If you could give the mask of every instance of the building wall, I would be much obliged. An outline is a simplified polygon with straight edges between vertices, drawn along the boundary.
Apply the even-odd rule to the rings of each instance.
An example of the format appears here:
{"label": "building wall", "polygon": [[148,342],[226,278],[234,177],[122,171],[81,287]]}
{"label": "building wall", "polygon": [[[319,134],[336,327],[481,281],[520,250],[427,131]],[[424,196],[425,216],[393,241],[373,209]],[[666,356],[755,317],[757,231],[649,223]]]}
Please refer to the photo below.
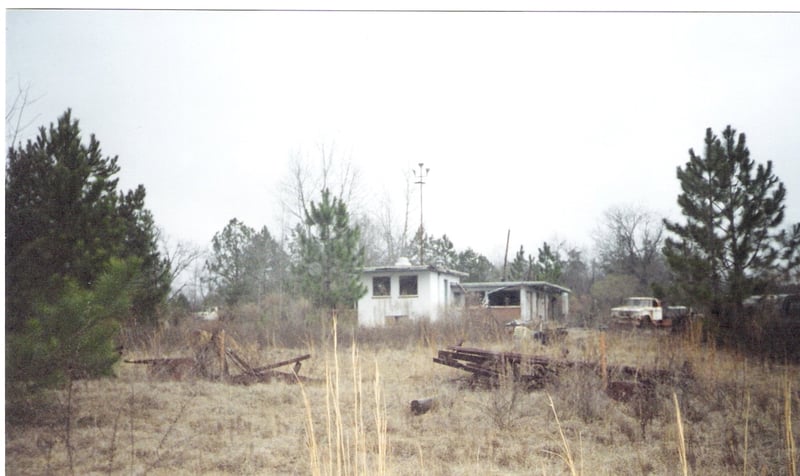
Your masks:
{"label": "building wall", "polygon": [[[534,289],[522,288],[520,291],[520,306],[509,306],[508,309],[503,311],[503,319],[508,320],[518,319],[523,321],[540,320],[550,320],[556,318],[550,302],[552,295]],[[492,306],[492,309],[502,308],[504,306]],[[516,315],[511,316],[515,309]]]}
{"label": "building wall", "polygon": [[489,312],[494,321],[504,326],[508,322],[520,319],[521,311],[521,306],[493,306],[489,308]]}
{"label": "building wall", "polygon": [[[434,322],[440,318],[444,310],[453,305],[454,297],[449,285],[460,281],[457,276],[430,270],[408,271],[391,270],[391,271],[362,274],[362,282],[366,287],[368,291],[358,302],[358,319],[360,325],[373,327],[386,325],[387,321],[427,318]],[[400,280],[401,276],[417,276],[417,295],[400,296]],[[388,276],[390,280],[390,296],[374,296],[373,279],[377,276]]]}
{"label": "building wall", "polygon": [[[568,303],[569,294],[565,292],[557,294],[533,287],[521,286],[519,290],[519,305],[486,305],[487,299],[483,301],[482,307],[487,307],[502,320],[506,321],[518,319],[525,322],[536,321],[557,321],[567,317],[569,308]],[[463,308],[476,305],[475,303],[469,304],[465,302],[465,296],[461,295],[456,302],[457,306]]]}
{"label": "building wall", "polygon": [[520,314],[517,318],[526,321],[530,321],[534,313],[535,297],[535,293],[530,290],[522,289],[520,292]]}

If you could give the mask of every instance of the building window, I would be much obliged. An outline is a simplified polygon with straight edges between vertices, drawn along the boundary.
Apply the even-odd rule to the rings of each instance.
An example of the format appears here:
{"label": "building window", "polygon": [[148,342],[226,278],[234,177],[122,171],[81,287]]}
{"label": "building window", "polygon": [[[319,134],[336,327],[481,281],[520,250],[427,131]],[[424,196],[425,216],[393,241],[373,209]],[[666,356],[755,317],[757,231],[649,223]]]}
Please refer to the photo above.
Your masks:
{"label": "building window", "polygon": [[389,276],[378,276],[373,278],[372,287],[373,285],[373,297],[385,297],[391,295],[391,282]]}
{"label": "building window", "polygon": [[489,294],[489,306],[520,306],[520,290],[513,289],[515,290],[502,290]]}
{"label": "building window", "polygon": [[399,281],[400,296],[414,296],[418,295],[418,280],[416,275],[412,276],[400,276]]}

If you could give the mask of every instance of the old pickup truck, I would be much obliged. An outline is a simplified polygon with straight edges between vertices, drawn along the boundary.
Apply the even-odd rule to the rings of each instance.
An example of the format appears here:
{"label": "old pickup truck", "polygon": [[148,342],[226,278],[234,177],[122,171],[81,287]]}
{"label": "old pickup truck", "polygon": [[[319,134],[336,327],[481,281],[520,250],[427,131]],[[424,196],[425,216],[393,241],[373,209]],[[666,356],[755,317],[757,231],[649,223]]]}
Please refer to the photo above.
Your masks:
{"label": "old pickup truck", "polygon": [[622,306],[615,307],[611,309],[611,319],[613,324],[621,326],[646,327],[670,327],[674,324],[676,320],[681,318],[688,314],[688,308],[681,306],[677,306],[666,308],[662,306],[662,302],[659,299],[651,297],[630,297],[625,300]]}

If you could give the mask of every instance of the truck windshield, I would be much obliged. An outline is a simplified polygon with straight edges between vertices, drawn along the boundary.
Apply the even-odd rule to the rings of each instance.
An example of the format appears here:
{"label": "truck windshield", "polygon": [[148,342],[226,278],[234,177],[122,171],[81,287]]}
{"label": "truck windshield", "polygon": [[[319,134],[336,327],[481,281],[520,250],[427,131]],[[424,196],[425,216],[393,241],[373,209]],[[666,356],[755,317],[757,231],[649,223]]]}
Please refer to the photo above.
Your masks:
{"label": "truck windshield", "polygon": [[651,299],[630,298],[626,300],[626,306],[633,307],[652,307],[653,305]]}

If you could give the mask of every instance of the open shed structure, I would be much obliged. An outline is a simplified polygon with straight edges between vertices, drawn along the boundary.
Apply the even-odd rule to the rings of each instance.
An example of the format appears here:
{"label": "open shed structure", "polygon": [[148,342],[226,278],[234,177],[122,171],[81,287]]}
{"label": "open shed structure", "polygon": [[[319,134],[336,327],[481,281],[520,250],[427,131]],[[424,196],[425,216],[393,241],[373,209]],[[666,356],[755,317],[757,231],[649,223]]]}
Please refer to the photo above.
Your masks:
{"label": "open shed structure", "polygon": [[522,322],[543,322],[561,320],[567,317],[569,310],[569,289],[544,281],[503,281],[493,282],[461,283],[455,298],[461,307],[478,306],[490,309],[495,320],[501,323],[505,323],[515,320]]}
{"label": "open shed structure", "polygon": [[405,320],[413,320],[425,318],[435,321],[456,304],[456,294],[461,279],[467,277],[467,273],[457,271],[435,265],[413,265],[406,258],[402,258],[392,266],[367,267],[362,270],[362,282],[368,291],[358,302],[358,320],[360,325],[374,327]]}

